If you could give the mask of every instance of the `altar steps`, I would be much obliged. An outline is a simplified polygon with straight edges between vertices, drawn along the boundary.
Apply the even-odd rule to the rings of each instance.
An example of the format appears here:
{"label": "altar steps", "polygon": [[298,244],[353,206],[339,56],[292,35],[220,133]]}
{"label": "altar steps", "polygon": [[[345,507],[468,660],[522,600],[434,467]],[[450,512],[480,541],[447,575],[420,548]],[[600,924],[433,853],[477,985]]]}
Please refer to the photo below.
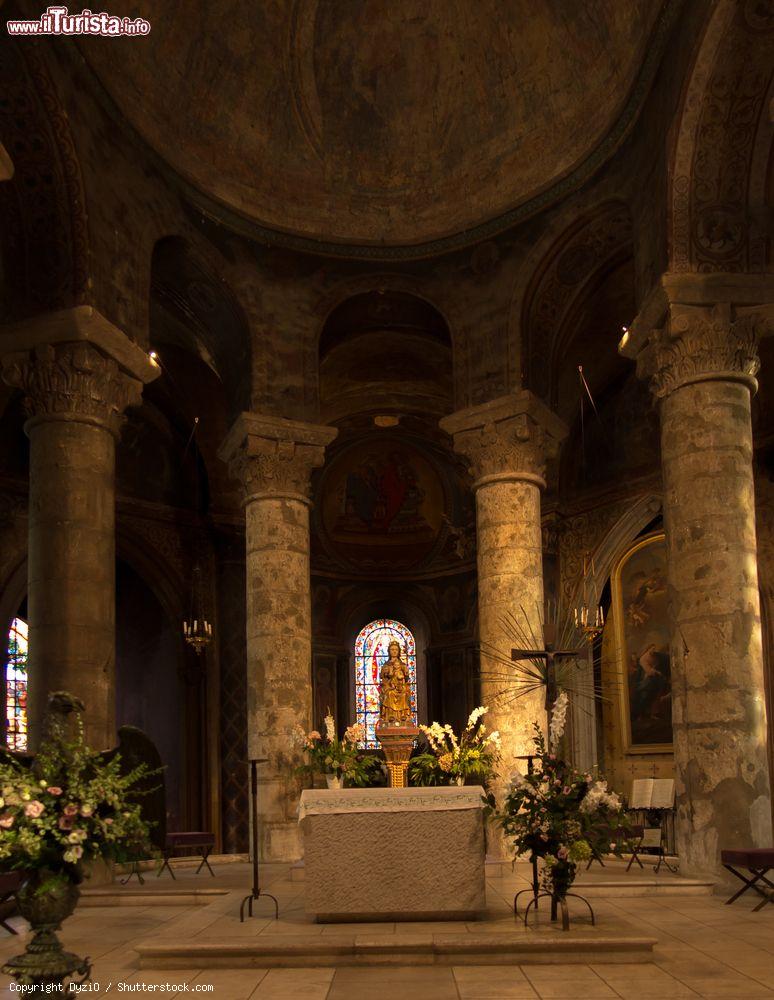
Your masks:
{"label": "altar steps", "polygon": [[248,940],[154,940],[135,945],[141,970],[270,968],[285,967],[471,965],[593,963],[639,963],[651,961],[655,939],[641,936],[600,934],[574,929],[567,933],[518,932],[421,934],[398,933],[341,935],[297,934],[259,935]]}
{"label": "altar steps", "polygon": [[164,886],[142,887],[133,888],[117,886],[100,887],[83,889],[80,894],[79,907],[138,906],[146,907],[151,905],[168,906],[207,906],[219,898],[228,895],[228,890],[215,888],[177,888]]}

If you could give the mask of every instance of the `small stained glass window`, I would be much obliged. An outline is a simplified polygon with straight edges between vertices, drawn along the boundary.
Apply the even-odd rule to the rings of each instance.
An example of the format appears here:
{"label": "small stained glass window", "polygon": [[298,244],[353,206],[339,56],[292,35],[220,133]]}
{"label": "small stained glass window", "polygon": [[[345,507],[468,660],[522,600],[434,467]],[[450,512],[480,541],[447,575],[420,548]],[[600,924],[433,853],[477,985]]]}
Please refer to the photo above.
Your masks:
{"label": "small stained glass window", "polygon": [[6,744],[9,749],[15,751],[27,751],[27,667],[28,645],[28,623],[20,618],[15,618],[11,624],[8,636],[5,680],[6,684]]}
{"label": "small stained glass window", "polygon": [[379,746],[375,733],[375,726],[379,719],[379,683],[381,667],[389,658],[388,645],[395,639],[400,645],[402,659],[406,662],[409,674],[411,711],[413,724],[417,725],[417,688],[415,640],[410,630],[398,621],[387,619],[371,621],[358,635],[355,644],[355,670],[356,720],[364,726],[366,733],[365,747],[374,748]]}

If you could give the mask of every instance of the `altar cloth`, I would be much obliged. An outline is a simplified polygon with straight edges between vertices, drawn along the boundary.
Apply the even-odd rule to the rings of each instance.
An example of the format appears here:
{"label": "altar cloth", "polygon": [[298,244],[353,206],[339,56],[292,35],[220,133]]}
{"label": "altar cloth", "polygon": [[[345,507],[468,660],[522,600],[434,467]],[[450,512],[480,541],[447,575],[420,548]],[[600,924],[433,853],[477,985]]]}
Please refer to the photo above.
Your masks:
{"label": "altar cloth", "polygon": [[299,812],[304,844],[306,912],[314,914],[319,922],[473,919],[485,908],[485,843],[481,786],[436,788],[312,790],[303,791]]}

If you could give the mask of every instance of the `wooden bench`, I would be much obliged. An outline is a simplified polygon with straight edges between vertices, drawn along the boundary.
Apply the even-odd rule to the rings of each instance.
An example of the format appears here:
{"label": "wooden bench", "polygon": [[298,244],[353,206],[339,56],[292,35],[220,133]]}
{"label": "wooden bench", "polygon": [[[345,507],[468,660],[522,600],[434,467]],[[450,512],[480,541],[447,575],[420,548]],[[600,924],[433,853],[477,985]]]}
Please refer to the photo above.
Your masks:
{"label": "wooden bench", "polygon": [[157,874],[159,877],[166,867],[174,880],[176,877],[169,863],[175,851],[181,849],[196,850],[202,859],[196,870],[197,875],[205,865],[214,878],[214,873],[208,861],[209,856],[214,846],[215,838],[214,833],[202,831],[185,831],[166,834],[163,852],[163,862]]}
{"label": "wooden bench", "polygon": [[17,908],[15,894],[20,887],[24,879],[24,873],[20,872],[0,873],[0,926],[10,933],[15,935],[19,932],[6,922],[8,917],[14,914]]}
{"label": "wooden bench", "polygon": [[[769,903],[774,904],[774,884],[767,876],[769,871],[774,870],[774,848],[751,848],[747,849],[721,850],[721,861],[724,867],[743,883],[743,886],[726,901],[726,905],[731,904],[742,895],[752,889],[764,898],[752,911],[756,912]],[[746,869],[749,873],[749,878],[737,869]],[[770,892],[761,887],[761,882]]]}

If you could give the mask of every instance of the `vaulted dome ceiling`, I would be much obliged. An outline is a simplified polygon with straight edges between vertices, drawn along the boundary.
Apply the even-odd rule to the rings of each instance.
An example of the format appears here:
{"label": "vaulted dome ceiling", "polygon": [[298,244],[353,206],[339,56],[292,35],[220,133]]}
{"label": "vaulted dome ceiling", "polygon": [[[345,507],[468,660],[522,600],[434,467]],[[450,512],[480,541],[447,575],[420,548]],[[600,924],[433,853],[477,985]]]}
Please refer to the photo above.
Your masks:
{"label": "vaulted dome ceiling", "polygon": [[137,0],[132,12],[150,19],[152,32],[146,38],[88,39],[79,45],[113,102],[153,149],[191,186],[220,207],[259,226],[309,239],[349,244],[404,245],[427,243],[501,220],[528,203],[551,201],[550,189],[580,167],[596,167],[622,137],[621,119],[641,99],[653,67],[661,0],[404,0],[239,2]]}

